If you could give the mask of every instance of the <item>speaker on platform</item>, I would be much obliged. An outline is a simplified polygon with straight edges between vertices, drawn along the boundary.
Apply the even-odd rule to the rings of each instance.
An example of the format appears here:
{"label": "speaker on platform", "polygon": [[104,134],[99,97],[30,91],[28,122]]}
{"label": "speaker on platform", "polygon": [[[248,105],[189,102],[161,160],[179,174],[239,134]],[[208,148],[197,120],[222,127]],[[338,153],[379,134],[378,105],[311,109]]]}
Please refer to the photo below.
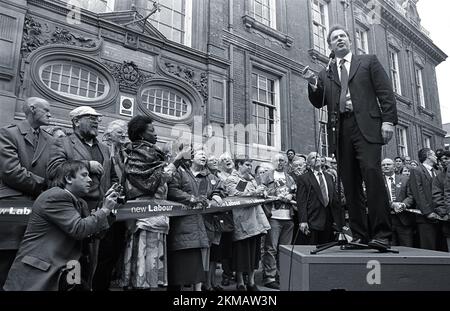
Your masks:
{"label": "speaker on platform", "polygon": [[132,117],[133,116],[134,106],[135,99],[132,97],[121,95],[120,100],[120,109],[119,111],[121,115]]}

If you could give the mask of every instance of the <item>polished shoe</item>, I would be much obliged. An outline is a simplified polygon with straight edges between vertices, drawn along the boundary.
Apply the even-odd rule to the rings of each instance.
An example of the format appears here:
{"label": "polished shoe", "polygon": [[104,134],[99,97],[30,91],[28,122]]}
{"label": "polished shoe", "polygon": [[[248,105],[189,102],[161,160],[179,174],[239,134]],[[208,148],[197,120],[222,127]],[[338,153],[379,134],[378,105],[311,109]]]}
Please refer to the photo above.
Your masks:
{"label": "polished shoe", "polygon": [[388,240],[386,239],[372,239],[368,244],[369,247],[377,250],[381,252],[384,252],[390,249],[390,244]]}
{"label": "polished shoe", "polygon": [[245,286],[246,285],[241,285],[237,284],[236,286],[236,290],[239,291],[246,291],[247,290]]}
{"label": "polished shoe", "polygon": [[341,246],[341,249],[348,250],[353,250],[366,249],[368,248],[365,242],[362,238],[355,238],[349,243],[351,244],[345,244]]}
{"label": "polished shoe", "polygon": [[254,285],[247,285],[247,291],[251,291],[253,292],[260,291],[256,284],[252,284]]}
{"label": "polished shoe", "polygon": [[275,289],[279,290],[280,288],[280,284],[278,282],[274,281],[271,282],[264,285],[264,286],[268,288]]}

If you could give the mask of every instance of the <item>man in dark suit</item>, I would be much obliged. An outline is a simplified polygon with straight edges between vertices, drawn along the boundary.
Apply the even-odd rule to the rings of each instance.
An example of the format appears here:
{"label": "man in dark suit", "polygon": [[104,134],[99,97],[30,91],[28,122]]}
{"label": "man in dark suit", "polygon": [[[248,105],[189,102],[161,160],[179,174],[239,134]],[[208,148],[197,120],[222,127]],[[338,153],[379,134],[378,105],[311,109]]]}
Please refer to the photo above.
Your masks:
{"label": "man in dark suit", "polygon": [[[57,187],[53,187],[40,195],[34,203],[25,235],[4,286],[4,290],[17,291],[39,291],[58,290],[62,270],[73,260],[79,262],[82,255],[82,240],[100,231],[108,228],[112,219],[108,219],[117,201],[117,194],[112,188],[107,192],[101,208],[91,214],[85,201],[80,198],[89,192],[91,181],[86,164],[80,161],[69,161],[62,164],[56,180]],[[85,283],[87,277],[82,273],[88,271],[80,267],[79,283]]]}
{"label": "man in dark suit", "polygon": [[299,223],[300,230],[307,238],[308,244],[313,245],[321,244],[333,241],[333,221],[339,231],[344,226],[344,214],[338,203],[338,199],[332,176],[321,170],[321,162],[316,152],[311,152],[307,158],[307,162],[311,169],[298,178],[297,189],[297,200]]}
{"label": "man in dark suit", "polygon": [[414,241],[415,215],[409,212],[406,212],[405,209],[409,209],[413,207],[414,201],[411,196],[407,195],[408,176],[395,174],[395,165],[393,159],[385,158],[381,164],[383,173],[385,180],[385,186],[388,191],[391,210],[392,229],[393,233],[392,240],[392,244],[400,246],[413,247]]}
{"label": "man in dark suit", "polygon": [[419,236],[420,248],[434,250],[439,250],[439,239],[442,238],[440,229],[440,225],[437,219],[438,215],[435,211],[435,207],[433,203],[432,194],[432,183],[438,172],[433,167],[437,162],[437,158],[434,151],[428,148],[422,148],[418,153],[418,157],[421,164],[417,167],[411,169],[409,183],[410,192],[416,204],[416,208],[422,212],[422,215],[416,215],[416,220]]}
{"label": "man in dark suit", "polygon": [[[97,140],[98,128],[102,115],[91,107],[85,106],[81,106],[69,112],[72,120],[73,134],[57,139],[51,148],[51,154],[48,166],[48,175],[51,180],[54,177],[59,167],[65,162],[69,160],[80,160],[87,164],[92,182],[89,192],[81,197],[87,202],[90,209],[94,211],[101,206],[104,193],[114,182],[118,182],[117,176],[111,162],[111,157],[108,147]],[[92,268],[94,271],[98,267],[97,271],[94,277],[101,283],[96,289],[108,290],[109,282],[114,264],[110,259],[113,255],[114,246],[112,245],[110,236],[108,234],[101,243],[97,240],[93,240],[92,247],[92,252],[99,255],[98,266],[93,254]]]}
{"label": "man in dark suit", "polygon": [[[49,155],[49,146],[53,138],[41,127],[49,124],[51,115],[50,112],[50,104],[45,99],[34,97],[29,97],[23,105],[23,110],[27,119],[15,125],[10,125],[0,129],[0,200],[33,200],[47,187],[46,178],[46,167]],[[0,225],[0,288],[4,283],[9,269],[14,259],[21,240],[26,229],[26,225],[12,223],[7,225],[4,223]]]}
{"label": "man in dark suit", "polygon": [[443,170],[437,174],[436,178],[433,179],[432,186],[432,195],[436,213],[445,221],[440,223],[441,228],[444,239],[442,247],[444,249],[447,245],[447,251],[450,251],[450,222],[448,221],[450,218],[450,172],[448,168],[450,161],[450,151],[446,150],[443,150],[437,160],[441,163]]}
{"label": "man in dark suit", "polygon": [[[334,137],[332,151],[336,151],[337,144],[337,155],[340,173],[343,182],[350,220],[350,226],[356,240],[364,242],[368,240],[371,232],[372,238],[368,245],[381,251],[389,247],[389,241],[391,237],[391,228],[388,198],[381,171],[381,147],[391,139],[397,122],[397,112],[395,98],[389,78],[375,55],[353,55],[350,50],[351,44],[348,31],[341,26],[334,26],[330,30],[327,38],[330,50],[334,52],[336,60],[329,70],[322,70],[317,77],[311,71],[307,71],[303,77],[309,81],[308,89],[310,102],[318,109],[327,104],[329,116],[329,128]],[[363,200],[362,181],[366,185],[370,231],[367,222],[366,207]],[[337,135],[333,129],[338,129]]]}

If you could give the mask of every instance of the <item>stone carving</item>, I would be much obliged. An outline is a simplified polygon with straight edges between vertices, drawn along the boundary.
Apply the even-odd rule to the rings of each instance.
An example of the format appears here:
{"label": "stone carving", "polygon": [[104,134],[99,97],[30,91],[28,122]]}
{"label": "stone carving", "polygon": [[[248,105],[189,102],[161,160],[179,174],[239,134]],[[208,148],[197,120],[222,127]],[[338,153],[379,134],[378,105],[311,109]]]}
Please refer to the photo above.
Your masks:
{"label": "stone carving", "polygon": [[130,61],[123,61],[123,64],[117,64],[107,63],[105,64],[111,68],[111,73],[119,84],[120,90],[128,91],[134,93],[136,93],[137,90],[144,82],[152,77],[152,75],[146,75],[141,72],[138,67],[134,62]]}
{"label": "stone carving", "polygon": [[75,34],[64,28],[56,26],[54,30],[44,34],[42,31],[42,27],[40,23],[34,20],[31,16],[27,15],[25,18],[24,28],[24,32],[21,49],[23,53],[30,53],[41,46],[52,44],[63,44],[87,48],[93,48],[97,47],[97,42],[92,39],[84,37],[85,36]]}
{"label": "stone carving", "polygon": [[68,30],[63,28],[57,27],[56,27],[50,38],[48,43],[47,44],[51,43],[56,44],[64,44],[80,46],[80,47],[93,48],[97,46],[96,42],[94,40],[78,35],[73,34]]}
{"label": "stone carving", "polygon": [[25,53],[29,53],[41,46],[43,43],[40,37],[42,32],[41,27],[42,27],[40,23],[35,21],[34,19],[27,15],[24,22],[23,37],[22,42],[21,51]]}
{"label": "stone carving", "polygon": [[203,72],[200,75],[199,79],[196,79],[196,73],[193,69],[183,66],[175,64],[169,62],[165,62],[165,65],[169,73],[183,79],[193,86],[199,92],[203,99],[204,103],[206,103],[208,99],[208,78],[207,73]]}
{"label": "stone carving", "polygon": [[124,46],[133,49],[138,49],[139,40],[139,36],[138,35],[127,32],[126,35],[125,39]]}

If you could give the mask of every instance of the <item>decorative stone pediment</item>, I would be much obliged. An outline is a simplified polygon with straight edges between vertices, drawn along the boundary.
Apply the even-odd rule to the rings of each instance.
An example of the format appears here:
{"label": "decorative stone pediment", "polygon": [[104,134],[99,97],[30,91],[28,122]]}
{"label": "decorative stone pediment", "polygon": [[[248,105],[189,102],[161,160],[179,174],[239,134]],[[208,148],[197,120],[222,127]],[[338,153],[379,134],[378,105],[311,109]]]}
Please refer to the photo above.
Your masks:
{"label": "decorative stone pediment", "polygon": [[128,29],[133,30],[129,32],[130,34],[134,32],[146,34],[146,35],[162,40],[166,40],[165,36],[160,32],[147,20],[143,20],[145,17],[138,12],[133,10],[127,11],[120,11],[107,13],[103,13],[99,14],[99,17],[108,21],[124,26]]}
{"label": "decorative stone pediment", "polygon": [[396,37],[392,34],[391,33],[387,33],[387,38],[388,44],[389,44],[394,48],[398,50],[402,50],[401,49],[403,45],[401,40]]}
{"label": "decorative stone pediment", "polygon": [[47,23],[44,21],[39,21],[28,14],[25,18],[21,51],[26,55],[27,55],[39,47],[51,44],[60,44],[81,47],[91,49],[96,49],[99,45],[99,40],[89,38],[65,28],[55,25]]}
{"label": "decorative stone pediment", "polygon": [[184,80],[194,87],[200,94],[202,97],[205,104],[208,99],[208,76],[206,72],[202,72],[200,73],[196,72],[192,69],[185,66],[180,65],[169,62],[165,62],[164,65],[166,71],[170,74],[178,77]]}
{"label": "decorative stone pediment", "polygon": [[422,55],[415,53],[414,54],[414,62],[423,68],[425,67],[426,61],[425,57],[422,56]]}

